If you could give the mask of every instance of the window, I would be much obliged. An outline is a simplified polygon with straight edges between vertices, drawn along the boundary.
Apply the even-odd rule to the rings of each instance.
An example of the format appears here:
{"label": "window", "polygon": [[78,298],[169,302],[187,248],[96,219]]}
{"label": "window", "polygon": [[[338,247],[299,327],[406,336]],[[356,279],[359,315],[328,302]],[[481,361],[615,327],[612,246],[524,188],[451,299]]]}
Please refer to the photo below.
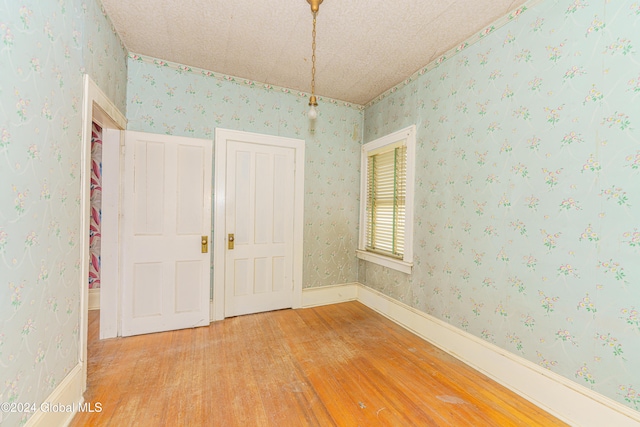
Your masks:
{"label": "window", "polygon": [[398,258],[402,258],[404,251],[404,235],[406,188],[406,147],[402,142],[383,147],[368,153],[367,158],[366,218],[367,222],[365,248],[371,251]]}
{"label": "window", "polygon": [[413,189],[415,141],[415,125],[363,145],[362,149],[361,170],[360,242],[357,254],[359,258],[407,273],[411,273],[412,263]]}

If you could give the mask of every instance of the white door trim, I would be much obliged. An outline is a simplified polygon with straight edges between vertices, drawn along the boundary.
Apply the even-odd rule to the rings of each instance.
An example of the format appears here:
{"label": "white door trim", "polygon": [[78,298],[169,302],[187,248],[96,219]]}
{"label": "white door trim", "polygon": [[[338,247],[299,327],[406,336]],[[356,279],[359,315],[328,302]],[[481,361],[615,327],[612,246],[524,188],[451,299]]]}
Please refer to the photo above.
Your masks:
{"label": "white door trim", "polygon": [[304,195],[305,140],[217,128],[215,134],[214,168],[215,172],[213,243],[214,266],[213,285],[213,309],[211,313],[211,320],[224,320],[225,285],[226,220],[225,211],[226,198],[225,194],[226,182],[226,169],[227,140],[235,140],[258,139],[260,144],[290,148],[295,149],[294,219],[293,258],[293,308],[300,308],[302,304],[303,231]]}
{"label": "white door trim", "polygon": [[[88,74],[85,74],[83,80],[84,93],[82,115],[82,140],[81,163],[81,187],[80,250],[81,260],[79,281],[80,309],[79,360],[82,365],[82,378],[83,392],[86,388],[87,370],[87,342],[88,320],[88,285],[89,251],[90,202],[91,150],[91,137],[92,121],[96,119],[104,128],[125,129],[127,124],[127,120],[113,103],[100,89],[93,81]],[[111,314],[106,310],[101,310],[101,317],[111,315],[113,319],[117,317],[115,313]]]}
{"label": "white door trim", "polygon": [[121,201],[122,153],[124,131],[103,126],[102,135],[102,211],[101,234],[101,264],[100,279],[101,283],[100,294],[100,328],[99,339],[113,338],[121,335],[120,324],[120,315],[121,269],[120,261],[121,249]]}

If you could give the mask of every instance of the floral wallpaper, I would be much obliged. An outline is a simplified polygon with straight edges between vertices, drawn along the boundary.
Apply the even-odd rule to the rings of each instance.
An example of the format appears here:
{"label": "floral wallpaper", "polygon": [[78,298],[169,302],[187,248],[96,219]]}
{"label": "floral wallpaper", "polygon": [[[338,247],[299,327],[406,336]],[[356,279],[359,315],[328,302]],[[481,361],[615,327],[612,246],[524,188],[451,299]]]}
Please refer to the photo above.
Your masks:
{"label": "floral wallpaper", "polygon": [[[633,364],[640,356],[640,261],[640,134],[639,4],[631,0],[596,2],[557,0],[536,1],[506,17],[504,26],[493,25],[453,50],[363,108],[322,98],[315,130],[308,131],[306,94],[132,54],[128,56],[97,0],[1,0],[0,5],[0,285],[0,401],[41,403],[78,362],[80,255],[80,170],[82,75],[86,71],[128,118],[131,130],[212,138],[216,126],[306,139],[304,287],[359,281],[635,409],[640,409],[640,373]],[[360,144],[414,123],[418,126],[415,262],[414,274],[407,276],[356,259],[358,216]],[[29,414],[0,414],[0,425],[24,425]]]}
{"label": "floral wallpaper", "polygon": [[636,1],[548,0],[513,12],[503,27],[491,26],[478,35],[476,44],[465,43],[367,105],[365,116],[365,142],[415,123],[418,129],[414,246],[415,268],[410,276],[360,261],[360,281],[399,300],[630,407],[640,411],[640,315],[640,23],[640,4]]}
{"label": "floral wallpaper", "polygon": [[328,99],[319,99],[319,116],[312,132],[306,114],[308,107],[307,94],[185,66],[134,54],[129,54],[129,75],[127,116],[129,130],[213,139],[215,127],[306,139],[305,191],[305,212],[303,287],[311,287],[352,282],[357,281],[357,262],[355,256],[357,242],[360,150],[364,115],[361,107]]}
{"label": "floral wallpaper", "polygon": [[90,289],[100,289],[101,246],[102,182],[102,129],[96,123],[92,123],[91,148],[91,161],[90,208],[90,229],[89,252],[90,261],[88,283]]}
{"label": "floral wallpaper", "polygon": [[[78,7],[83,11],[84,22],[82,35],[83,43],[83,66],[80,71],[89,74],[93,80],[120,111],[124,116],[126,109],[127,67],[127,52],[99,0],[58,0],[59,3],[67,2],[79,3]],[[74,30],[74,37],[78,30]]]}
{"label": "floral wallpaper", "polygon": [[[93,0],[31,0],[13,1],[0,1],[0,156],[0,301],[0,402],[32,402],[38,405],[54,390],[78,362],[80,283],[87,281],[80,278],[80,189],[82,74],[87,71],[120,108],[125,108],[126,68],[125,51],[98,3]],[[0,413],[0,425],[22,425],[30,414]]]}

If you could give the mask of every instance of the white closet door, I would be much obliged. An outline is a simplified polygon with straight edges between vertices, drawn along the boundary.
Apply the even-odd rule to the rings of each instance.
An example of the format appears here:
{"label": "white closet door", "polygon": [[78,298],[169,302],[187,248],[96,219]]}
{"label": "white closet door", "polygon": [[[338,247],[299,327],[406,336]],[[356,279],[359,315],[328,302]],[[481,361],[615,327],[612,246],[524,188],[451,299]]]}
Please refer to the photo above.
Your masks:
{"label": "white closet door", "polygon": [[[226,214],[227,246],[225,268],[225,316],[231,316],[293,307],[293,238],[295,149],[237,141],[228,141],[227,148]],[[233,234],[233,249],[229,248],[230,234]]]}
{"label": "white closet door", "polygon": [[[213,313],[216,320],[231,316],[287,308],[297,308],[302,306],[302,284],[305,140],[218,128],[215,135],[215,159],[214,290]],[[230,235],[234,236],[230,247]]]}

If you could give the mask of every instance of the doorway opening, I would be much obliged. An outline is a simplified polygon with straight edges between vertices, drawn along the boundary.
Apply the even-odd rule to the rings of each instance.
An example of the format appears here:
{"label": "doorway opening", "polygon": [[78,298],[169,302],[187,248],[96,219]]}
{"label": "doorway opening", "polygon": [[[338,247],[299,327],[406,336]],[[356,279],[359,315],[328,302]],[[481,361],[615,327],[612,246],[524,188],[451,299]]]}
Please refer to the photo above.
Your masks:
{"label": "doorway opening", "polygon": [[83,372],[83,392],[87,383],[87,355],[90,261],[91,197],[91,180],[92,162],[91,139],[94,122],[101,129],[102,143],[101,195],[100,246],[101,250],[100,259],[101,272],[100,277],[100,339],[117,335],[117,299],[119,282],[118,259],[119,230],[118,219],[120,160],[120,132],[126,128],[126,119],[114,104],[85,73],[82,119],[81,190],[81,270],[79,286],[81,304],[79,358]]}

